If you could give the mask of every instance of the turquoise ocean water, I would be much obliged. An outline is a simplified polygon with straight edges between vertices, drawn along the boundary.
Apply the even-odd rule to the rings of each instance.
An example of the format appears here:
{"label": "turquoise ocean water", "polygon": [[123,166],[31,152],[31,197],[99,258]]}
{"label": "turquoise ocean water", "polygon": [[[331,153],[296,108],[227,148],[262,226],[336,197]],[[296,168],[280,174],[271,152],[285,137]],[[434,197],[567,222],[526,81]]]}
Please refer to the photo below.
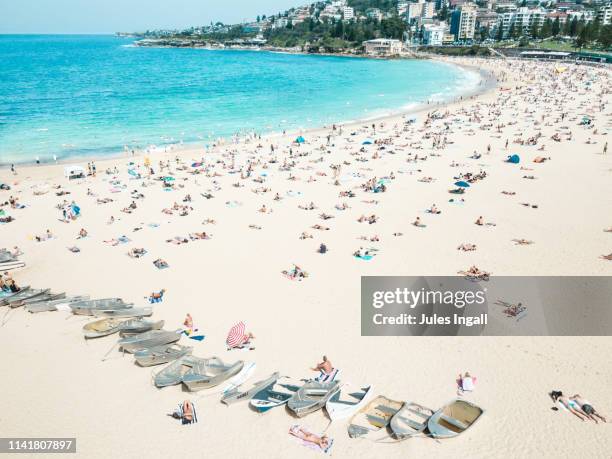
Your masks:
{"label": "turquoise ocean water", "polygon": [[50,36],[0,35],[0,164],[31,162],[38,156],[44,162],[56,155],[60,159],[76,156],[100,156],[119,153],[126,148],[138,148],[182,142],[197,142],[204,146],[217,137],[249,132],[268,133],[314,127],[329,123],[372,117],[408,108],[428,99],[448,99],[478,85],[478,76],[457,67],[428,61],[402,60],[391,61],[321,56],[309,56],[253,51],[139,48],[132,45],[133,40],[106,36]]}

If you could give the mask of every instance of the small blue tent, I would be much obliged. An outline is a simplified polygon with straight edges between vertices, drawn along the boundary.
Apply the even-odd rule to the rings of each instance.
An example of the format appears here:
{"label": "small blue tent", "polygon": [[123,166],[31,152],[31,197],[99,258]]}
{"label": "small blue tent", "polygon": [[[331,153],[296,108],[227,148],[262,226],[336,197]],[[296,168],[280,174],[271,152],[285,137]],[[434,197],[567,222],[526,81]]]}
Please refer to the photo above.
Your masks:
{"label": "small blue tent", "polygon": [[516,154],[512,154],[514,155],[508,156],[506,162],[514,164],[518,164],[520,161],[520,157]]}

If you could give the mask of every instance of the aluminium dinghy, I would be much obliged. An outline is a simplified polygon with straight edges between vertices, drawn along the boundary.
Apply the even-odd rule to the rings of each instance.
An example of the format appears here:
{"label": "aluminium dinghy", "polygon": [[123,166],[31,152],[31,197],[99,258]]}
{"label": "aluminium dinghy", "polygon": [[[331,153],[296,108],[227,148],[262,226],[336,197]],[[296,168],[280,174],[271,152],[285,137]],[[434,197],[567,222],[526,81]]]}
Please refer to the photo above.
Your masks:
{"label": "aluminium dinghy", "polygon": [[181,330],[172,331],[162,330],[152,330],[147,332],[127,337],[121,338],[117,343],[124,352],[133,353],[138,350],[148,348],[160,346],[177,342],[181,336]]}
{"label": "aluminium dinghy", "polygon": [[101,317],[124,318],[134,318],[147,317],[153,315],[153,308],[151,307],[134,308],[129,304],[129,308],[101,309],[96,309],[92,311],[94,317]]}
{"label": "aluminium dinghy", "polygon": [[119,328],[122,322],[122,320],[114,318],[104,318],[85,324],[82,329],[85,339],[90,339],[102,337],[110,335],[115,333],[119,331]]}
{"label": "aluminium dinghy", "polygon": [[191,354],[193,349],[192,347],[185,346],[174,343],[137,350],[134,354],[135,361],[139,365],[145,367],[168,363],[176,360],[184,356]]}
{"label": "aluminium dinghy", "polygon": [[133,304],[127,304],[120,298],[106,298],[102,299],[90,300],[75,302],[70,304],[70,307],[73,313],[77,315],[93,315],[93,310],[124,309],[131,308]]}
{"label": "aluminium dinghy", "polygon": [[249,403],[250,407],[256,411],[262,413],[266,412],[273,408],[281,406],[287,403],[299,389],[300,385],[294,385],[286,383],[281,383],[277,382],[269,385],[253,395],[253,396]]}
{"label": "aluminium dinghy", "polygon": [[398,440],[403,440],[422,433],[426,429],[428,420],[433,414],[433,410],[412,402],[407,402],[393,417],[390,422],[390,427],[393,437]]}
{"label": "aluminium dinghy", "polygon": [[338,420],[347,419],[360,410],[367,402],[373,393],[373,386],[370,385],[359,389],[353,392],[349,392],[350,385],[343,385],[340,391],[336,392],[326,403],[325,407],[329,417],[332,422]]}
{"label": "aluminium dinghy", "polygon": [[254,382],[252,386],[248,388],[243,388],[241,385],[231,390],[226,392],[221,399],[221,402],[230,405],[242,401],[248,401],[256,394],[265,388],[274,385],[280,377],[280,372],[276,372],[261,381]]}
{"label": "aluminium dinghy", "polygon": [[225,364],[222,360],[216,357],[206,359],[202,359],[195,364],[182,378],[183,383],[189,391],[197,391],[214,387],[222,383],[240,372],[244,366],[244,361],[240,360],[231,364]]}
{"label": "aluminium dinghy", "polygon": [[392,418],[403,407],[404,402],[392,400],[382,396],[378,396],[370,402],[351,418],[348,428],[349,437],[353,438],[360,437],[375,433],[382,430],[384,431],[389,424]]}
{"label": "aluminium dinghy", "polygon": [[37,313],[49,311],[57,311],[59,306],[65,305],[68,306],[72,303],[79,301],[89,300],[89,296],[78,296],[76,297],[72,297],[54,300],[31,303],[25,305],[26,310],[31,313]]}
{"label": "aluminium dinghy", "polygon": [[477,406],[465,400],[460,399],[456,399],[435,412],[429,419],[427,423],[428,429],[431,435],[435,438],[450,438],[455,437],[462,433],[474,424],[483,414],[484,410]]}
{"label": "aluminium dinghy", "polygon": [[184,375],[199,362],[206,360],[192,355],[185,355],[166,366],[154,376],[154,385],[159,388],[180,384],[182,381]]}
{"label": "aluminium dinghy", "polygon": [[288,402],[288,408],[298,417],[303,417],[322,408],[333,395],[340,391],[340,382],[336,381],[325,383],[315,381],[311,381],[305,383],[293,396]]}
{"label": "aluminium dinghy", "polygon": [[13,295],[8,296],[2,299],[0,304],[12,307],[15,307],[12,305],[21,305],[25,300],[32,299],[39,296],[49,293],[50,289],[32,289],[28,288],[27,290],[21,290]]}
{"label": "aluminium dinghy", "polygon": [[125,337],[134,335],[152,330],[158,330],[162,329],[165,323],[163,320],[157,321],[152,321],[140,318],[138,319],[132,319],[124,321],[121,325],[119,329],[119,333],[121,337]]}

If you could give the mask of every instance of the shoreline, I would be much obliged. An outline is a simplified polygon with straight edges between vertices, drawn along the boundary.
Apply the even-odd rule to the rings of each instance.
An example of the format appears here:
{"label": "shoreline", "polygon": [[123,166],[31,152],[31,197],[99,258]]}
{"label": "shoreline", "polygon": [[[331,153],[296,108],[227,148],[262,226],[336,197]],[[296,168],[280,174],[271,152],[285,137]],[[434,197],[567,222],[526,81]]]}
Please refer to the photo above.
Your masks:
{"label": "shoreline", "polygon": [[[347,128],[359,126],[365,123],[389,121],[399,117],[417,116],[430,111],[450,107],[465,100],[481,97],[495,90],[498,82],[492,72],[484,69],[475,64],[471,65],[463,63],[452,62],[456,58],[448,57],[429,57],[428,60],[455,66],[478,75],[480,79],[479,83],[474,87],[454,96],[450,99],[430,104],[422,101],[409,109],[380,109],[390,112],[376,116],[339,121],[333,123],[312,126],[304,129],[288,130],[284,132],[272,131],[260,134],[262,139],[269,139],[295,135],[316,133],[327,128],[330,124],[334,124]],[[149,152],[141,149],[136,151],[133,155],[125,151],[107,154],[77,155],[55,161],[51,160],[41,161],[39,165],[34,161],[29,161],[10,163],[0,163],[0,170],[9,169],[13,163],[18,170],[39,169],[45,167],[62,166],[84,162],[103,162],[134,158],[150,155],[182,154],[203,149],[203,145],[197,145],[202,141],[190,141],[156,145],[159,151]],[[229,145],[234,135],[218,137],[211,141],[211,151],[223,140],[223,145]],[[238,136],[239,143],[244,142],[249,136]],[[166,151],[160,152],[161,147]],[[308,55],[307,53],[294,53]],[[481,88],[481,82],[485,84]]]}

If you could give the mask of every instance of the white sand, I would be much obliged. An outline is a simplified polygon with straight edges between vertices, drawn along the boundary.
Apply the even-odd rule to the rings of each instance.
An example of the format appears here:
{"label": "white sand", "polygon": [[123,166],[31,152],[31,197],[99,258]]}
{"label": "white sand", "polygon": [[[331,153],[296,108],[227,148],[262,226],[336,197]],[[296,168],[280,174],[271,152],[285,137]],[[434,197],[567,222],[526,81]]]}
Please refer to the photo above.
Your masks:
{"label": "white sand", "polygon": [[[348,382],[375,384],[376,393],[437,408],[456,396],[455,377],[466,369],[479,378],[475,392],[467,397],[487,410],[483,420],[455,440],[438,442],[422,438],[391,445],[349,439],[344,421],[329,428],[335,457],[609,457],[612,446],[611,425],[582,422],[568,413],[552,411],[547,393],[554,389],[583,394],[600,411],[612,417],[610,337],[542,338],[360,338],[360,275],[452,275],[473,265],[497,275],[611,275],[612,263],[598,257],[611,252],[612,234],[602,231],[612,225],[612,154],[601,154],[610,132],[610,71],[571,65],[565,73],[555,74],[555,64],[494,60],[477,62],[501,78],[496,91],[450,106],[451,114],[424,129],[424,113],[403,133],[401,117],[388,118],[373,134],[368,122],[343,127],[343,135],[333,138],[328,154],[318,149],[331,129],[306,132],[307,143],[292,152],[311,152],[297,159],[291,173],[300,180],[288,181],[289,172],[279,171],[294,135],[273,139],[278,161],[267,169],[269,175],[264,184],[251,181],[264,170],[257,164],[250,180],[228,172],[231,160],[223,154],[235,149],[237,171],[261,142],[257,157],[269,159],[270,139],[219,147],[206,156],[226,161],[212,169],[223,175],[213,178],[175,170],[175,152],[151,156],[156,173],[160,157],[171,159],[175,178],[186,187],[165,193],[158,182],[142,189],[142,180],[128,180],[125,158],[97,162],[98,177],[70,183],[62,177],[63,165],[18,168],[19,176],[1,169],[0,181],[12,184],[12,191],[0,191],[2,202],[15,195],[28,208],[6,211],[17,220],[0,226],[0,247],[21,246],[28,267],[13,274],[18,283],[96,297],[120,296],[143,307],[147,294],[166,287],[165,301],[155,306],[155,318],[165,319],[168,329],[179,328],[187,311],[207,338],[200,343],[188,339],[196,355],[257,361],[256,381],[276,370],[296,378],[314,376],[308,369],[326,353]],[[136,367],[131,357],[114,351],[108,361],[100,361],[117,337],[84,342],[80,329],[86,320],[60,312],[31,315],[21,309],[10,312],[0,330],[0,347],[4,349],[0,420],[2,436],[77,436],[79,457],[253,457],[260,458],[315,457],[320,454],[298,445],[286,432],[296,421],[318,432],[329,422],[323,411],[297,421],[281,408],[259,416],[242,403],[228,408],[220,404],[217,396],[184,393],[177,387],[158,390],[151,386],[151,370]],[[254,352],[226,352],[224,342],[229,327],[244,319],[257,338]],[[471,187],[463,204],[450,204],[448,192],[460,171],[476,173],[482,168],[488,176]],[[186,428],[165,415],[186,397],[197,403],[200,423]],[[356,198],[338,198],[338,193],[394,172],[387,193],[372,194],[355,188]],[[82,215],[75,223],[60,223],[61,212],[54,207],[65,198],[81,205]],[[431,139],[422,139],[423,149],[403,145],[418,141],[427,132],[443,132],[453,143],[433,151]],[[164,240],[197,231],[209,231],[213,239],[176,246]],[[184,217],[160,212],[191,193],[193,211]],[[344,162],[341,177],[357,171],[364,176],[333,187],[329,165]],[[365,146],[367,162],[355,161],[364,138],[391,140],[375,161],[376,145]],[[34,197],[31,186],[42,182],[61,185],[72,194],[58,198],[54,191]],[[112,194],[105,169],[116,165],[127,190]],[[279,273],[293,264],[297,263],[311,275],[302,282],[291,282]],[[131,203],[129,192],[135,188],[147,195],[131,215],[119,211]],[[350,255],[361,246],[381,249],[372,261],[364,262]],[[540,132],[544,135],[535,146],[512,144],[517,135],[525,140]],[[203,157],[200,149],[179,152],[186,164]],[[125,234],[133,242],[113,247],[101,242]],[[43,234],[48,228],[57,238],[39,244],[27,236]],[[145,247],[149,253],[139,260],[125,255],[131,247]],[[113,203],[98,206],[86,190],[114,199]],[[376,225],[355,222],[361,214],[380,216]],[[521,165],[508,165],[502,160],[512,152],[521,155]],[[171,267],[160,272],[151,263],[161,256]],[[577,125],[586,113],[593,117],[594,129]],[[455,250],[460,243],[476,243],[474,253]],[[473,223],[480,214],[496,227],[479,227]],[[426,161],[406,162],[408,152],[428,157]],[[380,243],[357,240],[360,235],[379,235]],[[434,202],[442,211],[441,216],[424,213]],[[91,237],[76,242],[78,229],[86,228]],[[313,201],[319,208],[308,212],[297,207]],[[331,250],[323,256],[315,252],[321,241]],[[533,245],[515,246],[514,238],[533,240]],[[536,155],[553,158],[541,165],[532,162]],[[274,211],[268,215],[256,211],[263,203]],[[352,208],[340,212],[333,207],[344,201]],[[322,211],[336,216],[326,222],[317,217]],[[262,195],[250,191],[262,186],[273,190]],[[328,232],[309,228],[316,223],[332,228]],[[314,239],[299,240],[302,230],[313,234]],[[427,228],[410,225],[418,215]],[[417,181],[425,175],[437,179],[430,184]],[[242,201],[241,207],[229,208],[225,201]],[[75,255],[65,248],[76,244],[82,251]],[[301,197],[287,197],[287,190],[302,191]],[[208,200],[199,195],[210,189],[215,198]],[[215,218],[216,225],[202,225],[204,218]],[[468,157],[475,151],[484,154],[477,161]],[[549,138],[561,131],[561,143]],[[516,191],[516,196],[504,196],[502,190]],[[521,206],[522,202],[539,205],[537,209]],[[362,202],[376,198],[378,206]],[[466,166],[449,167],[453,160]],[[111,214],[118,220],[107,226]],[[272,200],[277,191],[284,199]]]}

